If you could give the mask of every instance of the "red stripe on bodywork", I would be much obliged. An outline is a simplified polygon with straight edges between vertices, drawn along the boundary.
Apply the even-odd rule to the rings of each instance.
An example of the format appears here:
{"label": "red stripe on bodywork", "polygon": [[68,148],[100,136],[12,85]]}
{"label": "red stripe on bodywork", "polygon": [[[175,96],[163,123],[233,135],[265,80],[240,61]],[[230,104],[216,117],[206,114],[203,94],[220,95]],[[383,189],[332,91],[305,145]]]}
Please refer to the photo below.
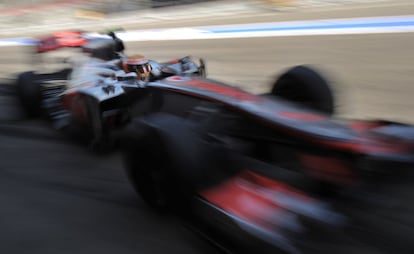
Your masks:
{"label": "red stripe on bodywork", "polygon": [[317,115],[309,113],[299,112],[277,112],[276,111],[277,115],[285,117],[290,119],[294,119],[308,121],[320,121],[325,120],[328,118],[326,117],[321,115]]}
{"label": "red stripe on bodywork", "polygon": [[174,64],[179,63],[180,60],[178,59],[173,59],[169,61],[170,64]]}
{"label": "red stripe on bodywork", "polygon": [[387,123],[383,121],[352,121],[348,123],[346,125],[355,130],[359,130],[359,131],[363,130],[367,130],[380,127],[387,125]]}
{"label": "red stripe on bodywork", "polygon": [[263,99],[259,96],[257,96],[249,93],[237,88],[220,84],[212,83],[201,80],[188,80],[190,81],[178,83],[180,84],[178,85],[183,85],[192,86],[211,92],[228,97],[234,99],[238,101],[244,101],[255,102],[260,101]]}
{"label": "red stripe on bodywork", "polygon": [[312,176],[320,180],[327,181],[332,183],[349,185],[354,183],[358,180],[354,169],[344,161],[339,159],[321,156],[305,154],[300,154],[299,157],[306,171]]}
{"label": "red stripe on bodywork", "polygon": [[285,184],[254,173],[251,171],[247,170],[242,172],[238,175],[228,180],[220,185],[201,193],[200,196],[204,198],[216,206],[237,217],[268,229],[277,227],[277,215],[282,216],[286,211],[285,207],[277,202],[277,199],[273,198],[272,192],[282,193],[288,197],[308,203],[314,202],[312,198]]}
{"label": "red stripe on bodywork", "polygon": [[332,148],[351,151],[355,152],[366,153],[370,153],[370,152],[374,153],[395,154],[406,154],[410,153],[413,149],[413,145],[404,144],[400,142],[394,144],[390,142],[382,142],[375,140],[364,139],[366,140],[359,140],[354,142],[350,141],[323,140],[315,140],[320,144],[328,146]]}

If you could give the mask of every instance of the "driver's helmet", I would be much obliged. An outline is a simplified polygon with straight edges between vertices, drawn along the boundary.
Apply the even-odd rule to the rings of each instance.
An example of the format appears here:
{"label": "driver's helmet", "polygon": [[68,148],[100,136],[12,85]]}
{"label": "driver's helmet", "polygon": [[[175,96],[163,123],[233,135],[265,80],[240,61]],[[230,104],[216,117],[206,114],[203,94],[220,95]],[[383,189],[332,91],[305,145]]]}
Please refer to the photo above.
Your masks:
{"label": "driver's helmet", "polygon": [[123,64],[123,68],[126,73],[135,72],[137,75],[137,79],[140,80],[145,81],[149,80],[151,72],[152,69],[148,59],[141,55],[135,55],[130,57],[129,57],[123,61],[122,66]]}

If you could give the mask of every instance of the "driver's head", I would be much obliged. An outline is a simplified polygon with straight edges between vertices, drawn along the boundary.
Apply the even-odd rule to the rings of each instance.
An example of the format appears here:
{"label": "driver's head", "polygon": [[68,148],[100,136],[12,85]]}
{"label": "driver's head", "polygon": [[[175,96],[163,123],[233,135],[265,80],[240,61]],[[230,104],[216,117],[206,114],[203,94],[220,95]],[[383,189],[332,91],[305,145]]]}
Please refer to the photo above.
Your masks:
{"label": "driver's head", "polygon": [[148,59],[141,55],[133,55],[135,56],[128,57],[123,63],[123,67],[125,72],[129,73],[130,72],[134,72],[136,73],[139,80],[146,81],[149,79],[151,71],[151,66]]}

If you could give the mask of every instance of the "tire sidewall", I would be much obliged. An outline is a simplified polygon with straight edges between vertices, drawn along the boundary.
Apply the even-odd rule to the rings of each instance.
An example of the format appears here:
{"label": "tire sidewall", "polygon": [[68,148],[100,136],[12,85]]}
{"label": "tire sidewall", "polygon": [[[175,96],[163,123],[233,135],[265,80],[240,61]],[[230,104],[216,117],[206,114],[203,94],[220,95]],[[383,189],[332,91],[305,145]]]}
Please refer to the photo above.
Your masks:
{"label": "tire sidewall", "polygon": [[17,94],[22,106],[28,117],[35,117],[40,116],[41,112],[41,104],[42,100],[41,91],[41,85],[36,80],[36,75],[32,72],[26,72],[20,74],[17,79]]}
{"label": "tire sidewall", "polygon": [[[324,77],[311,67],[305,66],[296,66],[283,73],[275,82],[271,90],[271,94],[305,106],[311,109],[331,115],[334,113],[334,97],[331,89],[328,83]],[[304,103],[295,101],[294,97],[299,97],[306,100]]]}
{"label": "tire sidewall", "polygon": [[[121,140],[121,146],[127,173],[127,174],[135,189],[138,193],[149,205],[157,210],[168,210],[180,213],[186,212],[189,208],[191,199],[194,194],[201,177],[200,156],[199,150],[191,131],[183,122],[183,119],[167,115],[159,114],[143,119],[134,120],[126,129]],[[152,176],[158,175],[157,183],[156,184]],[[151,190],[158,193],[150,193]]]}

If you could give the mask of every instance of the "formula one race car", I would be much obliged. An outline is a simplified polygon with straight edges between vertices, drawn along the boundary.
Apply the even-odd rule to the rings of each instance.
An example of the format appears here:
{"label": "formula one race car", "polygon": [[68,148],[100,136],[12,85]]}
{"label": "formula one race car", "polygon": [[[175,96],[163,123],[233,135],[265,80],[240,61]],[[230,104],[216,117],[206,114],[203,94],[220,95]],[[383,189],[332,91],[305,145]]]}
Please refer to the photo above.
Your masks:
{"label": "formula one race car", "polygon": [[[334,98],[327,82],[317,71],[305,66],[294,67],[279,75],[268,94],[255,95],[217,81],[206,79],[204,61],[197,63],[187,57],[161,64],[141,57],[122,58],[109,47],[115,58],[102,60],[106,53],[80,63],[74,63],[72,68],[58,72],[46,74],[29,72],[19,75],[17,83],[20,98],[27,112],[33,115],[46,112],[56,125],[72,124],[84,126],[91,131],[93,144],[99,148],[115,135],[119,138],[127,172],[133,185],[143,200],[155,209],[171,211],[184,218],[196,230],[225,249],[241,253],[333,253],[414,253],[414,230],[412,198],[414,155],[414,126],[386,121],[356,121],[333,118]],[[107,52],[98,46],[88,47],[94,52]],[[95,45],[102,45],[98,39]]]}
{"label": "formula one race car", "polygon": [[73,47],[73,48],[77,47],[81,48],[85,52],[90,53],[94,57],[106,60],[110,60],[117,57],[119,53],[122,53],[125,48],[122,40],[118,38],[115,32],[121,29],[114,29],[98,33],[87,33],[83,31],[75,30],[59,31],[52,34],[43,36],[35,41],[35,52],[42,53],[53,51],[62,48]]}
{"label": "formula one race car", "polygon": [[[205,77],[206,73],[205,63],[203,59],[195,59],[189,56],[160,63],[154,60],[148,59],[141,55],[135,55],[127,57],[121,54],[123,50],[123,43],[114,36],[114,40],[110,38],[91,40],[85,41],[85,37],[77,37],[76,43],[65,46],[81,45],[82,51],[89,53],[89,57],[79,56],[70,62],[70,67],[52,73],[26,72],[20,74],[17,79],[17,91],[23,107],[29,116],[35,116],[46,115],[52,122],[56,128],[63,128],[69,126],[84,127],[91,135],[92,144],[94,149],[106,148],[111,145],[110,131],[125,125],[130,118],[130,108],[140,97],[149,92],[145,88],[147,82],[151,82],[175,75]],[[42,40],[36,47],[45,51],[50,51],[57,48],[53,47],[46,48],[46,45],[55,45],[51,42],[59,42],[59,48],[64,46],[61,41],[55,39],[59,34]],[[47,43],[50,39],[51,43]]]}
{"label": "formula one race car", "polygon": [[148,115],[138,114],[128,125],[122,135],[122,151],[128,176],[136,190],[145,202],[155,209],[174,212],[189,222],[193,229],[225,249],[239,253],[342,253],[410,253],[414,250],[413,235],[414,224],[411,216],[413,209],[410,199],[413,187],[414,145],[414,126],[385,121],[361,121],[332,119],[333,97],[326,81],[315,71],[305,66],[297,66],[282,74],[275,82],[271,94],[255,95],[216,81],[195,77],[172,76],[160,81],[148,83],[145,89],[150,92],[141,98],[135,109],[140,112],[147,107]]}

